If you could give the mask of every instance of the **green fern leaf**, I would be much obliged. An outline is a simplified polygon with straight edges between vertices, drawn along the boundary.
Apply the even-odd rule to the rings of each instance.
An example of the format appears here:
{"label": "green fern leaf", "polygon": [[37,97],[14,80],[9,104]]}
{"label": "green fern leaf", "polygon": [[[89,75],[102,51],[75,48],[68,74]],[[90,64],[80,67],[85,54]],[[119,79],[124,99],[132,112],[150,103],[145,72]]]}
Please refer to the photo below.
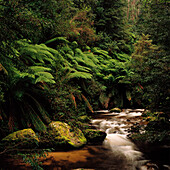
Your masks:
{"label": "green fern leaf", "polygon": [[78,71],[85,72],[91,72],[93,71],[89,68],[84,66],[79,65],[78,64],[76,68]]}
{"label": "green fern leaf", "polygon": [[54,38],[45,42],[44,44],[49,44],[55,42],[67,44],[69,43],[68,39],[67,41],[65,37],[57,37],[55,38]]}
{"label": "green fern leaf", "polygon": [[92,75],[90,73],[80,72],[77,71],[73,73],[70,73],[69,78],[70,79],[76,78],[79,79],[79,78],[86,79],[91,79],[92,77]]}
{"label": "green fern leaf", "polygon": [[51,71],[51,69],[47,67],[39,66],[30,66],[29,69],[33,70],[35,72],[40,72]]}
{"label": "green fern leaf", "polygon": [[46,132],[47,130],[46,126],[42,121],[38,115],[34,112],[30,112],[30,118],[32,122],[33,125],[37,131],[42,132]]}
{"label": "green fern leaf", "polygon": [[34,74],[38,76],[38,77],[35,82],[35,84],[39,82],[44,82],[53,84],[56,82],[53,80],[54,78],[50,73],[46,72],[38,72]]}

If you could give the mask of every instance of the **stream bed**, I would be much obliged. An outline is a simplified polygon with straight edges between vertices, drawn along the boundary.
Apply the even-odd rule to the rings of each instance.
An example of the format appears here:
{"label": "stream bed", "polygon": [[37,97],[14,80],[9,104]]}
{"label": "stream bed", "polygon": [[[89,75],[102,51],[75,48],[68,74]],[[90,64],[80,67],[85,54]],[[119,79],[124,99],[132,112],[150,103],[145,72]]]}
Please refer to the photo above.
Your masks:
{"label": "stream bed", "polygon": [[[93,126],[98,129],[106,132],[107,134],[106,138],[103,143],[103,145],[107,150],[111,151],[109,154],[108,160],[105,160],[103,164],[98,165],[97,169],[101,169],[118,170],[118,169],[123,170],[155,170],[159,169],[166,170],[170,170],[170,146],[165,145],[165,146],[158,147],[150,146],[150,148],[145,147],[144,153],[142,153],[140,148],[139,148],[128,138],[129,132],[130,127],[135,125],[136,123],[145,124],[145,121],[140,118],[145,109],[125,109],[119,113],[114,113],[116,112],[110,113],[108,110],[98,111],[96,115],[91,122]],[[109,161],[109,166],[108,164]]]}
{"label": "stream bed", "polygon": [[[112,113],[107,110],[96,111],[91,121],[91,126],[99,130],[106,131],[107,135],[102,145],[87,145],[80,149],[67,151],[49,152],[46,158],[41,160],[43,169],[56,170],[170,170],[170,145],[158,146],[151,146],[147,147],[139,148],[128,138],[129,132],[129,128],[137,123],[145,124],[145,121],[142,120],[141,116],[144,110],[142,109],[123,109],[123,111],[119,113]],[[20,160],[12,158],[11,159],[7,158],[6,161],[0,159],[0,169],[5,170],[12,169],[16,170],[33,169],[28,165],[27,165]]]}

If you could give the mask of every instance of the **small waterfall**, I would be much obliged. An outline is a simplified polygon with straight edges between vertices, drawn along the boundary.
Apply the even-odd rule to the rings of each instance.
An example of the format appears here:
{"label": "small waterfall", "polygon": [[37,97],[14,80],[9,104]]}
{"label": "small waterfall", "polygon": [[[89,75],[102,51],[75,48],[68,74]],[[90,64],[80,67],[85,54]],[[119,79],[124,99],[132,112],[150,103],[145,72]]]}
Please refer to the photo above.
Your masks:
{"label": "small waterfall", "polygon": [[[147,162],[149,162],[149,160],[145,160],[143,156],[142,152],[140,152],[133,142],[126,136],[130,133],[128,133],[128,129],[135,123],[141,121],[141,119],[140,118],[144,109],[137,109],[135,110],[127,109],[122,112],[118,113],[111,113],[108,111],[98,111],[99,115],[99,116],[91,121],[92,125],[96,127],[96,128],[106,132],[107,134],[106,138],[103,144],[107,149],[111,151],[110,155],[110,159],[112,159],[114,163],[112,165],[111,164],[109,169],[112,170],[122,169],[123,170],[145,170],[150,169],[154,170],[158,169],[156,165],[154,165],[150,167],[147,166]],[[107,161],[105,161],[106,165]]]}

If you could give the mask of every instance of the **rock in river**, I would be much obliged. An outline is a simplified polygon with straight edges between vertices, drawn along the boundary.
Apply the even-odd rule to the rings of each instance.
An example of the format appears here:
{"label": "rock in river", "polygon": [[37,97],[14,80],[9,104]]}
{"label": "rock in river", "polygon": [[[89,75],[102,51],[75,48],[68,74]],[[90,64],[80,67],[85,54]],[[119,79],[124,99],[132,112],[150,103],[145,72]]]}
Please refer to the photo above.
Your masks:
{"label": "rock in river", "polygon": [[70,126],[66,123],[58,121],[54,121],[49,124],[49,129],[47,134],[45,134],[41,141],[41,147],[50,147],[56,149],[54,150],[63,149],[71,149],[78,148],[86,144],[87,141],[84,135],[81,130],[76,127],[74,127],[74,128]]}
{"label": "rock in river", "polygon": [[25,129],[14,132],[10,134],[4,138],[3,138],[1,142],[3,143],[4,147],[8,147],[8,146],[12,147],[14,146],[16,148],[32,148],[36,146],[38,144],[39,140],[37,136],[34,131],[30,128],[26,129]]}

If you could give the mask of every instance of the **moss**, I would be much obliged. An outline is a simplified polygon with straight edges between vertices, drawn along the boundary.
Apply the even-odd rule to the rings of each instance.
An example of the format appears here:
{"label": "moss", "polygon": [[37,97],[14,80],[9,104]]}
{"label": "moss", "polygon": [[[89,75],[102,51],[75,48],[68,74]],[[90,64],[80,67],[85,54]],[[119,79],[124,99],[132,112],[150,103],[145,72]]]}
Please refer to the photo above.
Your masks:
{"label": "moss", "polygon": [[120,113],[121,111],[121,109],[119,108],[115,108],[108,110],[111,112],[115,112]]}
{"label": "moss", "polygon": [[129,136],[133,141],[134,143],[147,144],[160,144],[165,142],[166,144],[167,140],[169,144],[170,139],[170,131],[164,131],[160,132],[156,131],[158,132],[150,131],[151,132],[147,131],[146,132],[142,134],[138,133],[135,133],[130,136]]}
{"label": "moss", "polygon": [[[49,128],[48,133],[44,137],[43,142],[43,146],[45,146],[47,141],[47,145],[55,149],[58,149],[59,147],[70,148],[78,148],[84,145],[87,141],[84,135],[80,129],[74,127],[74,130],[72,127],[65,123],[58,121],[56,121],[49,124]],[[40,143],[42,142],[41,140]]]}
{"label": "moss", "polygon": [[3,138],[1,142],[4,143],[5,146],[14,145],[19,144],[17,143],[22,143],[18,145],[20,146],[18,147],[22,148],[36,146],[39,141],[39,140],[37,136],[33,130],[31,129],[24,129],[22,130],[21,130],[14,132],[10,134],[4,138]]}
{"label": "moss", "polygon": [[106,133],[102,131],[98,130],[90,129],[86,129],[85,131],[84,129],[84,134],[87,139],[88,143],[95,144],[101,144],[104,140],[106,136]]}
{"label": "moss", "polygon": [[78,120],[81,122],[85,123],[89,123],[90,121],[90,120],[89,116],[85,115],[83,116],[78,117]]}

